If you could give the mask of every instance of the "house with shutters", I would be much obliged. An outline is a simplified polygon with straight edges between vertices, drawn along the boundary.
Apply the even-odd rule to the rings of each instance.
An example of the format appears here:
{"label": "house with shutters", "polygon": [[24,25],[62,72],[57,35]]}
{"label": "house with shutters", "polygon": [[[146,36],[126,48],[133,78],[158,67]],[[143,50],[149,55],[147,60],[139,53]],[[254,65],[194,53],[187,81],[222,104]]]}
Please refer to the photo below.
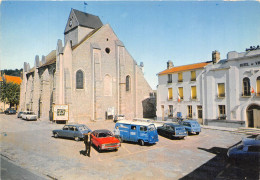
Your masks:
{"label": "house with shutters", "polygon": [[182,113],[182,118],[187,119],[194,119],[203,124],[208,125],[230,127],[255,127],[260,128],[260,49],[258,45],[257,47],[252,47],[243,52],[239,53],[234,51],[229,52],[226,59],[220,59],[220,54],[217,50],[212,52],[212,61],[204,62],[194,64],[175,67],[171,61],[167,61],[167,69],[159,73],[158,74],[157,105],[157,118],[161,120],[176,118],[178,113]]}

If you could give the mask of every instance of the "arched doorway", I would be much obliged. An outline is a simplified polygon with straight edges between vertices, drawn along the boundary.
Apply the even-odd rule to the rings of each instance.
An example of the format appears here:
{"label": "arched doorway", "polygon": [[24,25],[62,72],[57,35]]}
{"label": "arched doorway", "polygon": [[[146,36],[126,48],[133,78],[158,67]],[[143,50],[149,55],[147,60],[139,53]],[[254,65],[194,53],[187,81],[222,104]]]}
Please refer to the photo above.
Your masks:
{"label": "arched doorway", "polygon": [[260,128],[260,106],[256,104],[252,104],[248,106],[247,111],[247,121],[248,127],[255,127]]}

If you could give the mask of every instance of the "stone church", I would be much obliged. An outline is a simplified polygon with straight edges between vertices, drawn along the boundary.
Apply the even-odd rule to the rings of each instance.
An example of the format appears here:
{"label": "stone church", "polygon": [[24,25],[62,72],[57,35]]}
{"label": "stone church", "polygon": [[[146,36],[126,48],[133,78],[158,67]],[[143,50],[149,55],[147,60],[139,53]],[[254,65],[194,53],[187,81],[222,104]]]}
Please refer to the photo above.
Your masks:
{"label": "stone church", "polygon": [[154,107],[147,105],[148,100],[153,92],[151,88],[144,77],[143,71],[143,64],[138,65],[122,43],[118,38],[109,24],[103,25],[99,17],[73,9],[72,8],[64,32],[64,47],[62,41],[58,39],[56,50],[51,51],[47,56],[40,57],[36,54],[34,66],[31,69],[29,64],[25,62],[24,66],[23,81],[21,85],[20,106],[20,110],[29,110],[33,111],[42,119],[52,119],[53,105],[69,105],[69,121],[81,123],[91,120],[104,120],[108,118],[109,113],[114,112],[114,114],[124,114],[128,120],[137,117],[147,116],[155,111]]}

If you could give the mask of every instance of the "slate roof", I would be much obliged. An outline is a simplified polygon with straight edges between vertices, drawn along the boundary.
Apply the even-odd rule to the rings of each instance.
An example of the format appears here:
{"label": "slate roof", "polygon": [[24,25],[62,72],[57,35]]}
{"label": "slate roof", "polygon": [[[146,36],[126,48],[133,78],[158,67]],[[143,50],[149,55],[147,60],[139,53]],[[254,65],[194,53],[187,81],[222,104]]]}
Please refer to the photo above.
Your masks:
{"label": "slate roof", "polygon": [[80,26],[86,27],[94,29],[99,28],[102,26],[103,26],[103,24],[98,16],[97,16],[90,14],[79,11],[75,9],[72,9],[74,12],[79,23],[79,27]]}
{"label": "slate roof", "polygon": [[20,85],[22,81],[22,79],[21,78],[16,76],[4,75],[4,80],[5,78],[6,82],[12,82]]}
{"label": "slate roof", "polygon": [[46,57],[45,60],[46,58],[46,63],[40,66],[40,68],[54,63],[56,62],[56,50],[52,50]]}
{"label": "slate roof", "polygon": [[93,35],[100,29],[102,29],[100,28],[102,27],[98,28],[92,31],[88,34],[77,44],[72,47],[72,51],[73,50],[79,46],[81,44],[88,39]]}
{"label": "slate roof", "polygon": [[210,63],[211,62],[201,62],[203,63],[199,63],[187,65],[182,66],[174,67],[170,69],[167,69],[159,73],[158,75],[170,74],[179,72],[191,70],[204,68],[204,67]]}

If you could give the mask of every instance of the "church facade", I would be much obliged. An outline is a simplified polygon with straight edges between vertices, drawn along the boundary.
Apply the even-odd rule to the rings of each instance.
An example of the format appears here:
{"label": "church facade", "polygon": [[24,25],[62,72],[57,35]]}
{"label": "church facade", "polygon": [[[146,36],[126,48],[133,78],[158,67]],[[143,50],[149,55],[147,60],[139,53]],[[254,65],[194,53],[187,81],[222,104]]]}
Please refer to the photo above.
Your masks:
{"label": "church facade", "polygon": [[35,58],[35,63],[32,69],[28,63],[24,63],[24,75],[21,89],[20,110],[33,110],[40,118],[47,119],[52,116],[53,110],[53,105],[69,105],[69,121],[76,122],[83,122],[91,120],[104,120],[112,112],[115,114],[124,114],[127,119],[146,116],[148,112],[146,111],[147,107],[146,100],[150,98],[150,95],[153,91],[145,79],[142,71],[143,65],[138,65],[129,53],[122,42],[118,38],[109,24],[103,25],[99,17],[73,9],[72,9],[68,19],[64,34],[64,47],[61,40],[58,40],[56,49],[49,53],[46,57],[42,56],[41,61],[38,55]]}

